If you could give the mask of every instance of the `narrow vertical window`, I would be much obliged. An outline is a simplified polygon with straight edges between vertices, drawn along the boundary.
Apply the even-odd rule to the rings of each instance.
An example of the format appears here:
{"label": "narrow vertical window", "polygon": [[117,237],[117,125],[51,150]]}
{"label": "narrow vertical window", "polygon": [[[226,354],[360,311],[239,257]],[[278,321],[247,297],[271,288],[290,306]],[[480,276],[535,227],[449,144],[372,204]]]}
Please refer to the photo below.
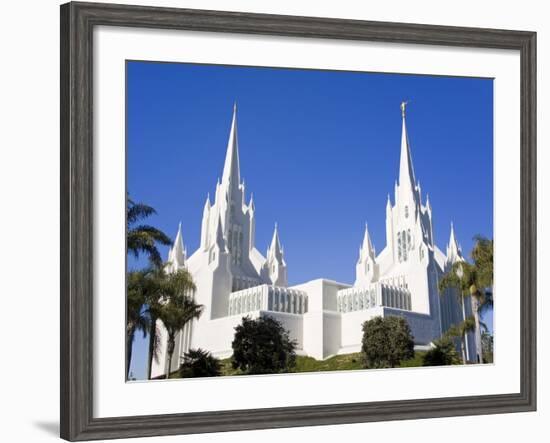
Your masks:
{"label": "narrow vertical window", "polygon": [[399,231],[397,236],[398,252],[398,261],[401,262],[402,260],[401,240],[401,234]]}

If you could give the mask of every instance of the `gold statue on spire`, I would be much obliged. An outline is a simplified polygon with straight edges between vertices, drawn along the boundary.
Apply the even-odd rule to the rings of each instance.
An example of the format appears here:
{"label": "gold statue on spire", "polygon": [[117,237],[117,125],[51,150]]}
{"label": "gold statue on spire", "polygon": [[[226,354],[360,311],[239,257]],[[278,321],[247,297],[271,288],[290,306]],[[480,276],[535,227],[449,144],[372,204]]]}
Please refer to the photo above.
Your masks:
{"label": "gold statue on spire", "polygon": [[405,117],[406,107],[409,102],[410,101],[402,101],[400,105],[401,110],[403,119]]}

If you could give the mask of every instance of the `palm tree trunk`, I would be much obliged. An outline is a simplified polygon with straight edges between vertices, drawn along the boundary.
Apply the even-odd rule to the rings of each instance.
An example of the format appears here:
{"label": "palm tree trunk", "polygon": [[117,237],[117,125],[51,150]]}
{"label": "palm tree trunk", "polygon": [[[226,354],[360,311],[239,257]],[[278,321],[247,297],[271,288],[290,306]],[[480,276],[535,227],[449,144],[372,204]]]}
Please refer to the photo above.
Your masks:
{"label": "palm tree trunk", "polygon": [[479,306],[479,302],[476,296],[472,296],[472,309],[474,317],[475,325],[475,332],[474,330],[475,337],[476,361],[478,363],[482,363],[481,339],[480,319],[478,310]]}
{"label": "palm tree trunk", "polygon": [[147,378],[151,380],[152,372],[153,360],[155,352],[156,338],[156,326],[157,318],[151,314],[151,322],[149,334],[148,358],[147,374]]}
{"label": "palm tree trunk", "polygon": [[126,338],[126,379],[128,379],[131,360],[132,355],[133,339],[135,328],[131,327],[128,331],[127,329]]}
{"label": "palm tree trunk", "polygon": [[169,337],[168,340],[168,345],[167,349],[168,353],[168,364],[166,370],[166,379],[168,379],[170,374],[172,357],[175,349],[175,341],[174,337]]}
{"label": "palm tree trunk", "polygon": [[461,338],[461,349],[463,364],[466,365],[467,363],[466,344],[466,337],[465,339],[466,334],[464,333]]}
{"label": "palm tree trunk", "polygon": [[[464,332],[463,335],[464,346],[465,350],[464,355],[464,364],[466,364],[469,359],[469,343],[468,336],[467,332]],[[467,317],[466,312],[465,299],[463,295],[461,298],[462,304],[463,317],[463,321],[465,321]]]}

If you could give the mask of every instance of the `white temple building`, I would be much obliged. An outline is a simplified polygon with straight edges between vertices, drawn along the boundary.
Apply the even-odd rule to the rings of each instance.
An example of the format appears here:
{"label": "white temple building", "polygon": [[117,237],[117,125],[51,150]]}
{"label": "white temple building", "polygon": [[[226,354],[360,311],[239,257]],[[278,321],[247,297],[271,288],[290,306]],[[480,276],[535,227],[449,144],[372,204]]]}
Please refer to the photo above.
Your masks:
{"label": "white temple building", "polygon": [[[339,354],[360,352],[362,336],[362,323],[376,316],[398,315],[406,318],[414,337],[416,349],[426,349],[452,325],[458,323],[471,314],[470,302],[460,303],[451,290],[442,297],[438,290],[438,281],[452,264],[463,259],[452,225],[445,254],[434,243],[431,206],[428,197],[423,203],[420,186],[415,177],[406,126],[406,103],[401,103],[402,128],[399,175],[395,185],[393,205],[389,193],[386,208],[386,247],[377,255],[366,226],[356,266],[356,278],[353,285],[325,279],[318,279],[288,287],[286,262],[276,223],[270,247],[264,256],[255,248],[255,208],[252,196],[245,201],[245,186],[240,175],[236,106],[234,107],[222,179],[217,183],[213,203],[207,196],[203,211],[200,247],[187,258],[180,224],[174,244],[168,254],[169,270],[186,267],[196,283],[195,300],[205,308],[202,316],[188,325],[178,336],[171,371],[179,368],[180,358],[189,348],[202,348],[221,358],[230,357],[235,328],[245,315],[254,318],[270,316],[280,321],[297,343],[297,354],[323,359]],[[167,373],[166,334],[159,322],[161,346],[160,359],[153,364],[152,377]],[[477,361],[473,335],[468,335],[467,350],[468,360]]]}

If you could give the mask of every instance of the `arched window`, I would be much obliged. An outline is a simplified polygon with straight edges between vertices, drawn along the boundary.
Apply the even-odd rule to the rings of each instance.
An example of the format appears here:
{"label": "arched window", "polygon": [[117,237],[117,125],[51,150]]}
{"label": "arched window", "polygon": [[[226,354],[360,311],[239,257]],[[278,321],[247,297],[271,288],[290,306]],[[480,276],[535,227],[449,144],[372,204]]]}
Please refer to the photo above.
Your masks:
{"label": "arched window", "polygon": [[411,236],[410,229],[408,229],[407,232],[407,238],[408,248],[407,248],[408,250],[412,249]]}

